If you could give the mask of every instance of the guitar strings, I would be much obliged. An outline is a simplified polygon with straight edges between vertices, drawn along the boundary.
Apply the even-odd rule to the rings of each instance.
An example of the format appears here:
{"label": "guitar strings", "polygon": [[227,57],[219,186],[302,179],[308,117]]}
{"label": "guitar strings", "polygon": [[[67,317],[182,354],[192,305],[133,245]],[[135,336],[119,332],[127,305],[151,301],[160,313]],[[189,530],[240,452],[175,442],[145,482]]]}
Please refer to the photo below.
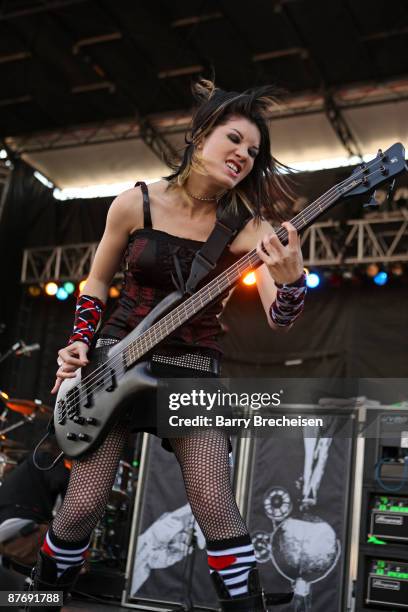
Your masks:
{"label": "guitar strings", "polygon": [[[195,302],[200,300],[202,292],[211,294],[211,288],[217,289],[215,295],[219,295],[237,281],[247,268],[262,263],[257,254],[255,248],[234,264],[189,298],[184,304],[183,315],[178,315],[178,321],[174,321],[174,314],[170,312],[144,332],[137,339],[133,341],[118,354],[109,359],[87,376],[75,387],[67,391],[67,394],[71,393],[89,395],[103,382],[107,373],[121,361],[123,353],[128,352],[135,361],[149,350],[158,344],[162,338],[156,337],[150,347],[143,345],[143,337],[148,334],[154,336],[156,327],[165,327],[165,337],[179,327],[195,312],[196,307]],[[313,217],[316,208],[326,207],[332,203],[332,198],[340,188],[362,176],[367,179],[382,170],[378,169],[366,175],[366,169],[362,169],[331,188],[294,217],[291,222],[296,227],[297,221],[302,220],[304,225]],[[66,409],[60,411],[63,419],[69,410],[77,402],[66,399],[65,403]],[[285,237],[286,230],[281,227],[276,231],[278,238]],[[140,356],[137,350],[131,345],[136,342],[143,352]],[[220,290],[220,276],[228,280]],[[359,179],[357,184],[361,183],[363,179]]]}

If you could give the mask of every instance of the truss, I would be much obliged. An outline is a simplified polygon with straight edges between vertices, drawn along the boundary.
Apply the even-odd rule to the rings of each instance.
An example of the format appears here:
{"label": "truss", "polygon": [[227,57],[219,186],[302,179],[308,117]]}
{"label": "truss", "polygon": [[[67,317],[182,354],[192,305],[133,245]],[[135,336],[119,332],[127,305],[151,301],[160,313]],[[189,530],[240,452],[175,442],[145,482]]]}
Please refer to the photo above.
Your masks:
{"label": "truss", "polygon": [[[93,124],[64,127],[60,130],[38,132],[14,137],[7,137],[5,141],[13,152],[20,155],[30,153],[62,149],[130,140],[143,138],[156,154],[169,153],[170,143],[164,138],[175,133],[184,133],[190,125],[191,114],[179,111],[163,115],[152,115],[141,120],[135,116],[116,120],[108,120]],[[396,103],[408,100],[408,80],[404,79],[382,83],[374,83],[361,86],[350,86],[337,89],[331,97],[334,119],[339,119],[338,113],[345,110],[390,102]],[[287,117],[300,116],[328,111],[326,98],[320,93],[305,93],[300,95],[291,95],[282,100],[282,104],[270,113],[270,120],[277,120]],[[352,142],[352,150],[358,154],[358,147]],[[342,126],[337,126],[339,130],[344,128],[344,116]],[[16,101],[10,100],[10,105]]]}
{"label": "truss", "polygon": [[[408,212],[404,211],[396,216],[389,215],[370,219],[351,220],[343,224],[337,221],[330,221],[314,224],[303,233],[301,239],[305,265],[310,266],[348,266],[372,263],[408,262]],[[52,280],[59,281],[80,281],[88,275],[96,250],[97,242],[54,247],[25,249],[24,253],[21,280],[23,284],[36,283],[42,284]],[[115,278],[123,276],[118,273]]]}

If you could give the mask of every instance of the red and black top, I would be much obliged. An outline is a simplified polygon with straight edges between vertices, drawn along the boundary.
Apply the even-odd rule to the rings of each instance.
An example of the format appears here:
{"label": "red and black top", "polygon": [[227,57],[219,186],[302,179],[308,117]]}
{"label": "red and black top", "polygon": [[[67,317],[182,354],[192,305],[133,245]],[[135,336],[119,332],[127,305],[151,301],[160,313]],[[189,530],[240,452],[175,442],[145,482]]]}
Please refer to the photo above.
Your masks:
{"label": "red and black top", "polygon": [[[175,268],[174,253],[178,258],[183,278],[187,280],[194,257],[204,242],[182,238],[152,228],[149,194],[145,183],[137,183],[136,186],[140,185],[143,193],[144,227],[133,232],[130,236],[124,259],[125,268],[123,288],[114,310],[103,326],[100,335],[122,339],[135,328],[148,313],[165,297],[176,289],[172,277],[177,277]],[[221,299],[191,321],[178,328],[161,346],[171,347],[172,351],[176,352],[194,349],[217,358],[222,352],[219,342],[219,337],[222,331],[218,316],[222,310]],[[206,284],[214,277],[237,261],[238,257],[226,249],[220,259],[217,266],[205,279],[202,284]]]}

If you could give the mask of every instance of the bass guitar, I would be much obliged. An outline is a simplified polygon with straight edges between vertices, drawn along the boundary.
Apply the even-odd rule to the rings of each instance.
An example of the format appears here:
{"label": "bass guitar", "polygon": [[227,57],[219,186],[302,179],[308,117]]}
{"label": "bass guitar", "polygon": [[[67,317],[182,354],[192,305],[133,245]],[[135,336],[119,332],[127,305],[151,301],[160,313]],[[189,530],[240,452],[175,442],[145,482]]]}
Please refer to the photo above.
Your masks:
{"label": "bass guitar", "polygon": [[[181,292],[175,291],[158,304],[132,332],[110,349],[105,362],[88,375],[82,376],[82,370],[78,368],[75,378],[64,379],[57,396],[54,414],[54,429],[59,446],[67,458],[78,458],[90,452],[102,443],[114,422],[118,419],[121,409],[128,398],[142,391],[156,388],[157,382],[146,370],[146,355],[178,328],[207,307],[235,285],[244,274],[260,266],[262,262],[254,249],[189,297],[183,296]],[[379,151],[375,159],[356,168],[348,178],[335,185],[294,217],[291,222],[299,232],[309,226],[340,199],[371,192],[377,187],[407,170],[404,147],[399,143],[395,143],[385,152]],[[287,231],[281,226],[276,233],[283,244],[287,244]]]}

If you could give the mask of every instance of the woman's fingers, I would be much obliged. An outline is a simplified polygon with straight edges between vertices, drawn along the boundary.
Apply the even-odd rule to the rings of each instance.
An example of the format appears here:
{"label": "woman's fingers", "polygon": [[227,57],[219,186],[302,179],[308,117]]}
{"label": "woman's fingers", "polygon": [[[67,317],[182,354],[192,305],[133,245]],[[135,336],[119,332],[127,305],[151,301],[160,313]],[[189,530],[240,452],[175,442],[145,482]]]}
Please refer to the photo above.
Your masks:
{"label": "woman's fingers", "polygon": [[295,227],[289,222],[283,222],[282,225],[286,230],[288,234],[288,247],[292,250],[297,250],[299,246],[299,235]]}
{"label": "woman's fingers", "polygon": [[62,380],[60,378],[56,378],[54,385],[54,386],[49,393],[54,394],[58,392],[59,388],[61,385]]}

